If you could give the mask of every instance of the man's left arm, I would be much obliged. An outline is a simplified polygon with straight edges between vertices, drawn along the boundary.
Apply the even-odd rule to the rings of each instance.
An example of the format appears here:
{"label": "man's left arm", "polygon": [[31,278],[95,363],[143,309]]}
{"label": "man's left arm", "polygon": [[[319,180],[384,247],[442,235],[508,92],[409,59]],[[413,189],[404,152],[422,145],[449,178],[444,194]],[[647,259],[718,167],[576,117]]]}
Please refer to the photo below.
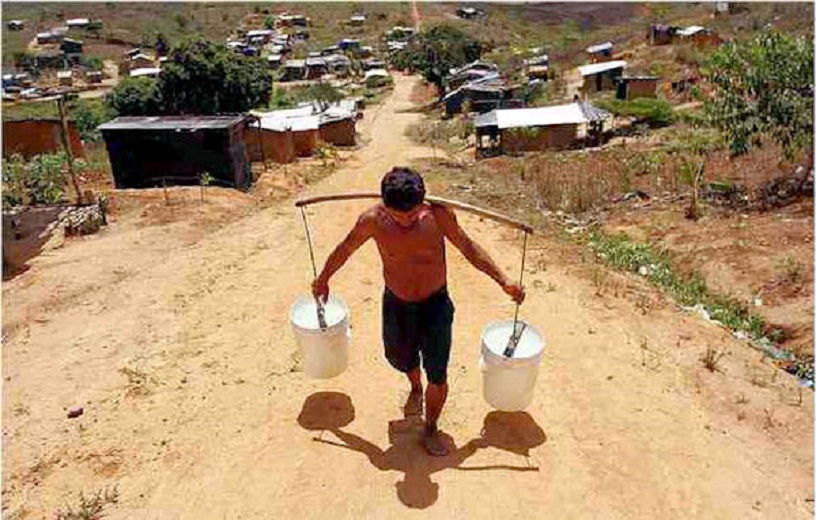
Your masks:
{"label": "man's left arm", "polygon": [[522,287],[510,280],[496,264],[485,250],[469,237],[459,224],[453,211],[444,206],[434,204],[432,207],[436,220],[444,234],[450,241],[465,257],[473,266],[486,274],[501,286],[504,291],[517,303],[521,303],[525,297],[525,293]]}

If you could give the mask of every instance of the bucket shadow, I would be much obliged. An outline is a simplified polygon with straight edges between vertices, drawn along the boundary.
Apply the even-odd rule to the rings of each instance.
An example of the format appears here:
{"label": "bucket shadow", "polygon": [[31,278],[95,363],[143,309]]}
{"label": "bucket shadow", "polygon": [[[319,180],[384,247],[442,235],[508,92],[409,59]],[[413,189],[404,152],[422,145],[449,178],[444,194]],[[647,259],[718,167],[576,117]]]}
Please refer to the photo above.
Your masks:
{"label": "bucket shadow", "polygon": [[[449,435],[442,433],[442,438],[449,449],[449,455],[442,457],[429,457],[422,444],[424,424],[418,416],[390,421],[388,425],[389,446],[384,450],[366,439],[341,429],[354,419],[354,408],[348,395],[332,392],[320,392],[307,397],[297,422],[304,428],[311,431],[322,430],[314,441],[339,447],[363,454],[375,468],[381,471],[395,471],[403,474],[403,478],[395,483],[396,496],[407,508],[424,509],[434,504],[439,496],[439,485],[431,479],[432,474],[448,469],[467,471],[502,470],[519,471],[540,471],[529,463],[524,466],[503,465],[481,466],[461,466],[465,461],[480,449],[493,447],[528,457],[530,449],[547,441],[543,431],[527,413],[492,412],[486,416],[481,436],[471,440],[459,448]],[[323,439],[323,431],[329,431],[339,441]],[[518,427],[522,431],[512,431]]]}

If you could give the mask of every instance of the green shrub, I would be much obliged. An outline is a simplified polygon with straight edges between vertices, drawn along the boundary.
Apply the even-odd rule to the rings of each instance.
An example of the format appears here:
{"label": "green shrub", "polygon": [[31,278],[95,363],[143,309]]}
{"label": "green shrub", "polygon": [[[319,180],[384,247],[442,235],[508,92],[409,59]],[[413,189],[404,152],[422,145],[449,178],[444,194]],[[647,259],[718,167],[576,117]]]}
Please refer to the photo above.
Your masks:
{"label": "green shrub", "polygon": [[366,88],[372,89],[385,87],[393,84],[393,78],[390,76],[373,76],[366,79]]}
{"label": "green shrub", "polygon": [[647,123],[652,127],[657,127],[666,126],[674,122],[675,117],[671,106],[667,101],[654,98],[639,98],[631,101],[625,101],[616,99],[602,100],[598,100],[595,102],[599,107],[609,111],[617,116],[629,117],[633,117],[639,121]]}
{"label": "green shrub", "polygon": [[93,71],[99,71],[103,70],[103,61],[101,57],[95,56],[85,56],[83,54],[81,60],[82,65],[87,69]]}

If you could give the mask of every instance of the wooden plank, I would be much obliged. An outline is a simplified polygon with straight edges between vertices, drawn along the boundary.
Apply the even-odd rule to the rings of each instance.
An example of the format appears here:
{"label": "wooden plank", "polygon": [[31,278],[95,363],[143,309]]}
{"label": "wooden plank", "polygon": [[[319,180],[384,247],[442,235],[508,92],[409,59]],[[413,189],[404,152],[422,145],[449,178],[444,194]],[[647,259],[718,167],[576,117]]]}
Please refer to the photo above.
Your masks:
{"label": "wooden plank", "polygon": [[[533,229],[530,225],[492,211],[461,202],[434,196],[426,196],[425,200],[431,204],[440,205],[457,209],[468,212],[503,223],[531,234],[533,233]],[[316,196],[298,200],[294,203],[296,207],[302,207],[317,203],[333,201],[363,199],[381,199],[381,194],[372,192],[354,192],[347,193]]]}

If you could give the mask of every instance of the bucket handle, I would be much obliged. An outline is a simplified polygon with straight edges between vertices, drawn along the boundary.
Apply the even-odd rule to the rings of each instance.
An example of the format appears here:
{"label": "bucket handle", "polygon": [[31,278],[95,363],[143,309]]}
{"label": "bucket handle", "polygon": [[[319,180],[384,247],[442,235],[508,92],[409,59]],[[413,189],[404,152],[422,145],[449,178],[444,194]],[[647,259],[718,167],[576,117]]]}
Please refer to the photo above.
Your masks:
{"label": "bucket handle", "polygon": [[[311,262],[313,270],[314,279],[317,279],[316,265],[313,250],[312,242],[309,228],[305,212],[302,205],[300,208],[308,243]],[[318,323],[321,331],[325,331],[327,328],[327,324],[325,318],[325,309],[323,303],[315,296]]]}
{"label": "bucket handle", "polygon": [[[518,315],[520,304],[516,302],[513,324],[513,331],[509,339],[506,347],[503,353],[504,357],[512,358],[521,336],[526,328],[527,324],[525,322],[519,331],[518,325]],[[523,276],[525,264],[528,233],[525,229],[524,231],[523,244],[523,249],[521,263],[521,267],[519,279],[519,287],[523,287]]]}

